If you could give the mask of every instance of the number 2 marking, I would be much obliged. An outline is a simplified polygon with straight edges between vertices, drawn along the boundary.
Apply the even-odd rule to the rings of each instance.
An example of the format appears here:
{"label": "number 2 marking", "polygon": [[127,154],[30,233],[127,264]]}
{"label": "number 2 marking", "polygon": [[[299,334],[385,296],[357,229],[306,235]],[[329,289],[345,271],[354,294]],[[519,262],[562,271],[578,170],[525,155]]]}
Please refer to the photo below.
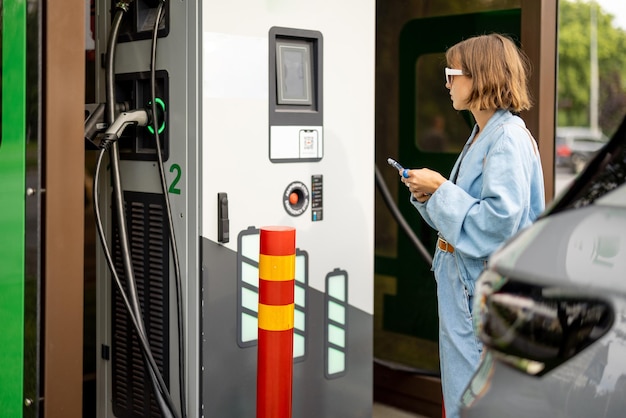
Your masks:
{"label": "number 2 marking", "polygon": [[172,165],[169,170],[171,174],[175,171],[177,172],[175,178],[170,186],[168,190],[170,194],[176,194],[180,195],[181,193],[181,189],[176,187],[176,186],[180,180],[182,174],[182,170],[180,166],[177,164],[172,164]]}

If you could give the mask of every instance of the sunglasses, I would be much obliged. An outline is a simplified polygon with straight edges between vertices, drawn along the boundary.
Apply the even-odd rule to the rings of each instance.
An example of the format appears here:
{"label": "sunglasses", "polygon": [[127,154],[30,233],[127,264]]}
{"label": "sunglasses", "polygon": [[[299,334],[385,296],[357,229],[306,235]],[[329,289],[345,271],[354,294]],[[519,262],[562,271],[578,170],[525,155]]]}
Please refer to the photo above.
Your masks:
{"label": "sunglasses", "polygon": [[445,77],[446,83],[451,84],[453,80],[453,76],[458,75],[464,75],[463,71],[460,69],[454,69],[446,67],[445,70]]}

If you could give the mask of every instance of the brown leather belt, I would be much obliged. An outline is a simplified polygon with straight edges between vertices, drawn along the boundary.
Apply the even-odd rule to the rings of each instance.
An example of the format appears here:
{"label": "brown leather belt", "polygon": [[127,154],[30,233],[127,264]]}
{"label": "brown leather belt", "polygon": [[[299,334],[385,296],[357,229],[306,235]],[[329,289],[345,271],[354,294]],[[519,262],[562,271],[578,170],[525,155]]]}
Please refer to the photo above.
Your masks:
{"label": "brown leather belt", "polygon": [[437,245],[439,249],[446,252],[453,253],[454,251],[454,247],[445,240],[440,237],[438,239]]}

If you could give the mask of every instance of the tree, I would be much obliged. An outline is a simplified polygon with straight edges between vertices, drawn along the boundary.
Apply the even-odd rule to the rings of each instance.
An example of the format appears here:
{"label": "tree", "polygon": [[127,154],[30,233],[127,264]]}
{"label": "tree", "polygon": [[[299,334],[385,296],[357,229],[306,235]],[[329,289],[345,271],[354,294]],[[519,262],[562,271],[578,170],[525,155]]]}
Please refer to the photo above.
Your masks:
{"label": "tree", "polygon": [[626,44],[626,31],[613,25],[613,16],[605,12],[594,2],[565,0],[561,0],[559,8],[559,29],[558,44],[559,64],[557,86],[557,126],[590,126],[589,114],[590,94],[590,60],[591,6],[597,7],[597,46],[599,77],[599,126],[603,132],[610,135],[615,131],[626,113],[626,55],[622,49]]}

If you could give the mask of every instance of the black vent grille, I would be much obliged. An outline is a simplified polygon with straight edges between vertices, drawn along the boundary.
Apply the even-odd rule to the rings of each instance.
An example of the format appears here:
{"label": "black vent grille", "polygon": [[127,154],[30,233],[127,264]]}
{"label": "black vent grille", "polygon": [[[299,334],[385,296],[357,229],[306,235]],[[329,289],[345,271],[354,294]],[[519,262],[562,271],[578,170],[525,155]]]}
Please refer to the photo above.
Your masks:
{"label": "black vent grille", "polygon": [[[146,330],[153,355],[165,382],[169,386],[169,235],[163,195],[159,194],[132,192],[124,192],[128,234],[137,290]],[[161,413],[154,399],[153,390],[133,324],[128,316],[126,307],[115,285],[112,300],[112,393],[113,411],[116,417],[123,418],[148,417],[160,417]],[[122,261],[117,224],[114,221],[114,260],[118,274],[123,284],[127,286]]]}

